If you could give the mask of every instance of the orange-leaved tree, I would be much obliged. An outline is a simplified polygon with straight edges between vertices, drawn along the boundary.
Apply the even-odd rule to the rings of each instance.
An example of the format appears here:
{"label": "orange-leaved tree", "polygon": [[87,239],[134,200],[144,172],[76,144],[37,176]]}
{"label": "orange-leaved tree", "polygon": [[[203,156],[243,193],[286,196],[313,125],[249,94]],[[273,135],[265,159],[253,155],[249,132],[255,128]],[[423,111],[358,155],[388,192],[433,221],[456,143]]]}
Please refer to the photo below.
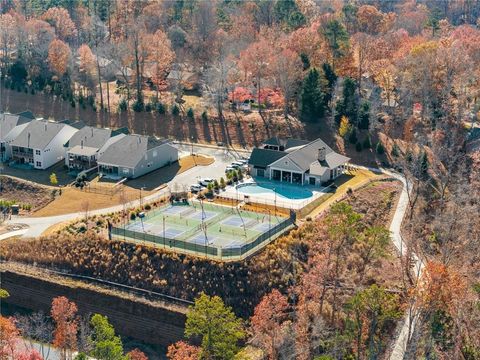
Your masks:
{"label": "orange-leaved tree", "polygon": [[53,345],[59,348],[61,351],[62,360],[66,359],[71,352],[76,349],[77,343],[77,332],[78,326],[77,311],[77,307],[75,303],[70,301],[65,297],[55,297],[52,302],[51,313],[52,318],[55,324]]}
{"label": "orange-leaved tree", "polygon": [[167,351],[167,355],[168,359],[173,360],[196,360],[200,359],[201,350],[199,347],[190,345],[183,341],[178,341],[178,342],[169,346]]}
{"label": "orange-leaved tree", "polygon": [[255,309],[254,314],[251,318],[251,322],[252,342],[264,350],[269,359],[274,360],[278,358],[278,350],[284,341],[288,324],[286,321],[287,316],[286,312],[289,305],[286,296],[282,295],[278,290],[274,289],[270,293],[265,295]]}

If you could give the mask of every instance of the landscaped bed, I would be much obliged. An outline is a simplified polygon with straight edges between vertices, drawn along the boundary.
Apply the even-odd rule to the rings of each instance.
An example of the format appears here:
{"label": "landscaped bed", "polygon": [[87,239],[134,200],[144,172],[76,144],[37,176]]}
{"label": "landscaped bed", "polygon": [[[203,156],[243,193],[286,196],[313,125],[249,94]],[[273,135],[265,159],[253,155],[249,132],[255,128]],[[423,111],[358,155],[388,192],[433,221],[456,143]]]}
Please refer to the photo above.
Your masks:
{"label": "landscaped bed", "polygon": [[37,184],[33,182],[23,180],[7,176],[0,176],[0,198],[2,201],[13,202],[19,205],[23,211],[34,211],[43,207],[50,203],[54,198],[55,193],[59,191],[54,188]]}

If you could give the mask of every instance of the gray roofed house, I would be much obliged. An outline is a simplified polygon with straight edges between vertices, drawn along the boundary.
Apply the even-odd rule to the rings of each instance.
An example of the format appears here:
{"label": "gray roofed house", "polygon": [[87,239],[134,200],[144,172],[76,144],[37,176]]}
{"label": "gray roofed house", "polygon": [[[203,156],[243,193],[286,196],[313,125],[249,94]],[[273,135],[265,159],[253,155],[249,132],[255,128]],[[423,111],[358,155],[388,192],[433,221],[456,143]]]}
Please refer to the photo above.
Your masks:
{"label": "gray roofed house", "polygon": [[0,114],[0,157],[1,161],[5,161],[11,158],[11,148],[10,144],[27,125],[30,121],[31,122],[34,118],[33,114],[29,111],[17,114],[13,114],[7,113]]}
{"label": "gray roofed house", "polygon": [[65,123],[60,123],[42,119],[38,119],[31,121],[24,127],[10,144],[12,152],[12,160],[17,164],[24,164],[37,169],[45,169],[62,160],[65,157],[64,144],[79,130]]}
{"label": "gray roofed house", "polygon": [[304,140],[294,139],[289,139],[271,138],[263,143],[263,149],[254,149],[249,161],[250,171],[253,176],[266,177],[270,179],[294,183],[303,184],[318,185],[334,179],[343,173],[350,159],[332,150],[323,140],[319,139],[309,142]]}
{"label": "gray roofed house", "polygon": [[91,169],[97,166],[97,162],[99,155],[105,151],[108,146],[121,139],[125,136],[121,131],[114,130],[107,128],[100,128],[89,126],[84,126],[72,136],[72,137],[65,145],[67,155],[65,159],[65,163],[71,171],[81,171]]}
{"label": "gray roofed house", "polygon": [[98,158],[99,172],[102,175],[114,178],[136,178],[164,166],[172,163],[178,160],[178,149],[171,145],[169,140],[146,136],[133,135],[125,135],[119,140],[108,146]]}

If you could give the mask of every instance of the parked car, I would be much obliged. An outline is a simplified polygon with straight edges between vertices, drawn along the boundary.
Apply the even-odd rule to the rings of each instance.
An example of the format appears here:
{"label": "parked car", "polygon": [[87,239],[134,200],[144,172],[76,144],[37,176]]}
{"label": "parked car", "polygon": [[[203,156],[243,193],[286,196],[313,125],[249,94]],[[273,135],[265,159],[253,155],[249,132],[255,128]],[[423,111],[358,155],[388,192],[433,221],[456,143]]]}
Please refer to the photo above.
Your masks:
{"label": "parked car", "polygon": [[192,184],[190,187],[191,192],[192,192],[196,193],[201,191],[202,190],[202,186],[199,184]]}
{"label": "parked car", "polygon": [[228,173],[232,171],[237,170],[235,168],[231,166],[227,166],[225,170],[225,173]]}
{"label": "parked car", "polygon": [[203,178],[199,180],[199,184],[206,187],[207,185],[208,187],[208,184],[213,182],[213,179],[209,178]]}
{"label": "parked car", "polygon": [[248,159],[240,159],[235,162],[240,163],[242,163],[242,165],[247,165],[248,163]]}

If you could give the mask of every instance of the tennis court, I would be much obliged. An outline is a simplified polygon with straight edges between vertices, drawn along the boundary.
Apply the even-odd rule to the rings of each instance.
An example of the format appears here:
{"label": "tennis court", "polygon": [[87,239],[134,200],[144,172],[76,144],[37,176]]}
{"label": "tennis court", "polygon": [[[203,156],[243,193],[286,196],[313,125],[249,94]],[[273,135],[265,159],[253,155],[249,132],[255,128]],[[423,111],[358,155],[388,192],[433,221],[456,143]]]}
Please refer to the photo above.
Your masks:
{"label": "tennis court", "polygon": [[131,221],[122,228],[116,227],[113,235],[131,238],[135,240],[150,241],[168,247],[175,247],[184,250],[203,252],[207,250],[214,254],[220,249],[227,249],[226,252],[236,251],[257,240],[261,237],[267,239],[272,235],[271,231],[279,232],[288,226],[279,227],[288,219],[278,216],[267,216],[263,214],[238,209],[234,207],[223,206],[204,202],[192,202],[188,204],[170,205],[149,212],[142,218],[137,218]]}

